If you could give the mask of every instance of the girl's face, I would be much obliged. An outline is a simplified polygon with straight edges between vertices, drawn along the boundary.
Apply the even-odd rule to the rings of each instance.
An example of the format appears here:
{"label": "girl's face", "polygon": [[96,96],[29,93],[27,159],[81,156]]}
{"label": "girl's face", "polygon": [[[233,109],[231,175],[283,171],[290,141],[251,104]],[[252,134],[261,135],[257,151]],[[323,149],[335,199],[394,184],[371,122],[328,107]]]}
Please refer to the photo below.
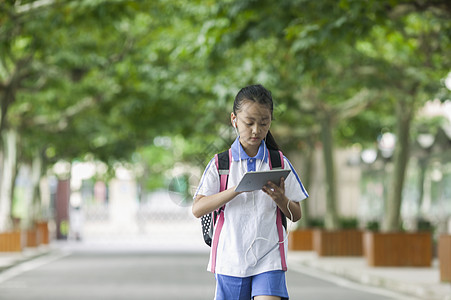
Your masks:
{"label": "girl's face", "polygon": [[252,155],[250,156],[255,156],[261,143],[261,142],[266,136],[271,124],[271,111],[267,106],[253,101],[245,101],[236,115],[232,112],[231,117],[232,125],[235,124],[240,136],[240,142],[246,152],[251,151]]}

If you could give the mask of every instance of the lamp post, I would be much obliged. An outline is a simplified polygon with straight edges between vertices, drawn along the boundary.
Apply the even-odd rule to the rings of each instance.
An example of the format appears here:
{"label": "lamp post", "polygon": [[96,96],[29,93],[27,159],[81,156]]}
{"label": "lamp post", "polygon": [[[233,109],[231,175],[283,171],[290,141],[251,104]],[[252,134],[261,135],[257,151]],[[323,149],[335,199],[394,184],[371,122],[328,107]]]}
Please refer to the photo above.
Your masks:
{"label": "lamp post", "polygon": [[360,155],[361,160],[363,163],[362,168],[361,185],[362,191],[362,195],[360,205],[360,216],[359,221],[362,227],[367,228],[374,228],[372,224],[376,224],[379,213],[377,208],[380,201],[377,196],[377,178],[376,174],[378,173],[377,168],[374,163],[375,163],[378,157],[378,152],[376,148],[369,148],[361,151]]}
{"label": "lamp post", "polygon": [[361,158],[364,163],[368,165],[369,165],[375,162],[377,158],[377,150],[375,149],[369,148],[371,149],[366,149],[361,152]]}
{"label": "lamp post", "polygon": [[418,143],[423,149],[428,150],[431,148],[434,143],[435,139],[434,135],[433,135],[430,133],[419,133],[417,137],[417,141]]}
{"label": "lamp post", "polygon": [[[430,211],[427,207],[431,206],[430,196],[426,204],[424,201],[425,197],[424,198],[425,192],[425,185],[426,171],[429,163],[429,159],[431,148],[435,141],[434,135],[430,133],[421,133],[417,136],[416,140],[421,149],[421,151],[418,157],[418,164],[420,171],[418,182],[419,191],[418,196],[418,209],[421,213],[421,211]],[[425,206],[423,209],[423,204]],[[418,227],[418,224],[415,225]]]}
{"label": "lamp post", "polygon": [[396,137],[393,133],[387,132],[384,133],[378,137],[378,147],[381,153],[382,157],[386,159],[390,159],[391,158],[393,154],[395,149]]}
{"label": "lamp post", "polygon": [[388,196],[388,189],[390,181],[388,180],[392,179],[392,176],[386,176],[391,172],[393,168],[393,164],[389,164],[393,155],[395,150],[396,140],[397,139],[396,135],[392,133],[387,131],[387,132],[382,133],[378,136],[377,141],[378,149],[381,155],[382,159],[382,168],[383,172],[382,183],[382,188],[383,198],[381,210],[382,211],[381,216],[381,226],[383,226],[384,218],[386,218],[386,214],[387,206],[390,206],[387,202]]}

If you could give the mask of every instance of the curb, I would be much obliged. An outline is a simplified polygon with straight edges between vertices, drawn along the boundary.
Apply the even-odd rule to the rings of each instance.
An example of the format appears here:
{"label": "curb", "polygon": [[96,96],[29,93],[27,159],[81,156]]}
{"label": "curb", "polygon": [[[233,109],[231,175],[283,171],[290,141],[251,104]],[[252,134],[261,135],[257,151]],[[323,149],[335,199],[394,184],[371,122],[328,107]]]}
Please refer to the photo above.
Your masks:
{"label": "curb", "polygon": [[34,248],[26,248],[21,252],[0,252],[0,273],[1,273],[11,268],[20,264],[40,257],[51,253],[52,249],[48,246],[41,245],[41,246]]}
{"label": "curb", "polygon": [[[433,284],[427,283],[410,282],[409,279],[401,276],[387,275],[387,273],[396,270],[409,271],[409,269],[395,268],[369,268],[347,267],[342,263],[333,263],[324,259],[322,260],[312,256],[296,257],[292,259],[292,263],[314,269],[360,284],[390,291],[418,299],[431,300],[451,300],[451,284],[437,282]],[[418,271],[413,270],[411,276],[416,276]],[[421,273],[418,273],[418,278],[421,279]],[[343,257],[343,260],[348,259]],[[428,269],[423,270],[428,271]]]}

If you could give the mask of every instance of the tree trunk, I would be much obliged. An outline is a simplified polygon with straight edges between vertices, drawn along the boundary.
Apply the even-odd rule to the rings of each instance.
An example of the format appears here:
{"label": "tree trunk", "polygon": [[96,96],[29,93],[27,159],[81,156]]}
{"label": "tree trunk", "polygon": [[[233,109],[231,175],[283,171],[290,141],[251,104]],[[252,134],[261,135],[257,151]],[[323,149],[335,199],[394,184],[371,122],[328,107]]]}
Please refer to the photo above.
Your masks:
{"label": "tree trunk", "polygon": [[419,189],[418,194],[418,207],[420,211],[423,204],[423,201],[425,192],[425,188],[424,188],[426,176],[426,172],[428,165],[429,161],[427,157],[423,157],[425,158],[420,158],[419,161],[418,166],[420,170],[420,172],[418,180],[418,185]]}
{"label": "tree trunk", "polygon": [[26,211],[22,221],[22,227],[27,229],[32,228],[37,220],[40,209],[40,203],[39,184],[42,172],[42,160],[38,152],[34,155],[29,174],[31,181],[31,185],[28,192],[25,196],[25,203]]}
{"label": "tree trunk", "polygon": [[402,194],[407,166],[408,164],[410,152],[410,128],[414,110],[413,105],[406,100],[400,100],[397,104],[397,127],[396,134],[397,138],[394,155],[394,168],[389,187],[387,201],[385,204],[385,212],[382,224],[382,231],[387,232],[397,231],[401,229],[401,219],[400,212],[402,201]]}
{"label": "tree trunk", "polygon": [[13,130],[4,130],[2,135],[3,141],[3,165],[2,174],[0,182],[0,232],[8,230],[12,228],[11,212],[14,183],[17,172],[17,133]]}
{"label": "tree trunk", "polygon": [[32,213],[31,217],[33,222],[38,221],[41,216],[41,202],[40,185],[40,181],[42,177],[42,173],[43,167],[42,161],[43,161],[39,151],[36,151],[35,155],[33,156],[32,169]]}
{"label": "tree trunk", "polygon": [[[311,185],[312,180],[313,176],[313,171],[315,148],[315,139],[312,137],[306,137],[307,144],[303,153],[303,157],[304,157],[302,173],[303,174],[302,179],[303,184],[307,191],[308,192]],[[309,227],[310,219],[308,209],[308,199],[301,201],[302,217],[298,223],[297,228],[305,228]]]}
{"label": "tree trunk", "polygon": [[337,229],[339,225],[338,222],[338,216],[336,206],[337,199],[335,171],[333,151],[333,143],[332,124],[331,120],[326,111],[320,119],[321,125],[321,138],[323,146],[323,156],[324,156],[326,183],[325,182],[326,192],[326,205],[325,228],[331,230]]}

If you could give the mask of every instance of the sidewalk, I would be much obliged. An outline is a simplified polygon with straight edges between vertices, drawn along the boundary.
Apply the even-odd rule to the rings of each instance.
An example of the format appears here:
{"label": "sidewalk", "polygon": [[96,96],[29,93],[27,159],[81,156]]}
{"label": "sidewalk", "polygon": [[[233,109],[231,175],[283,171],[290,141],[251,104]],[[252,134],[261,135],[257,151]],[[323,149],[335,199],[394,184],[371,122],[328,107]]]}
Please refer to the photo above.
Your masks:
{"label": "sidewalk", "polygon": [[52,249],[50,245],[43,245],[33,248],[26,248],[21,252],[0,252],[0,273],[14,266],[19,264],[36,258],[47,254],[51,253]]}
{"label": "sidewalk", "polygon": [[390,267],[369,267],[364,257],[318,257],[315,252],[305,251],[290,251],[288,254],[288,265],[295,270],[302,270],[302,268],[320,270],[348,280],[369,286],[373,286],[413,297],[426,300],[451,300],[451,283],[441,283],[438,265],[438,261],[434,261],[432,267],[428,268],[422,268],[404,267],[400,268]]}
{"label": "sidewalk", "polygon": [[[370,287],[375,287],[405,295],[410,299],[433,300],[451,300],[451,283],[441,283],[438,265],[438,261],[434,261],[432,267],[428,268],[415,268],[407,267],[403,268],[385,267],[369,267],[363,257],[318,257],[316,253],[312,251],[290,251],[288,254],[288,264],[290,269],[298,271],[328,280],[327,276],[334,276],[340,280],[344,280],[358,283]],[[74,247],[64,243],[57,244],[43,245],[36,248],[27,248],[21,252],[0,253],[0,274],[10,268],[30,260],[53,253],[54,251],[58,252],[69,246]],[[159,249],[150,248],[146,248],[150,251]]]}

